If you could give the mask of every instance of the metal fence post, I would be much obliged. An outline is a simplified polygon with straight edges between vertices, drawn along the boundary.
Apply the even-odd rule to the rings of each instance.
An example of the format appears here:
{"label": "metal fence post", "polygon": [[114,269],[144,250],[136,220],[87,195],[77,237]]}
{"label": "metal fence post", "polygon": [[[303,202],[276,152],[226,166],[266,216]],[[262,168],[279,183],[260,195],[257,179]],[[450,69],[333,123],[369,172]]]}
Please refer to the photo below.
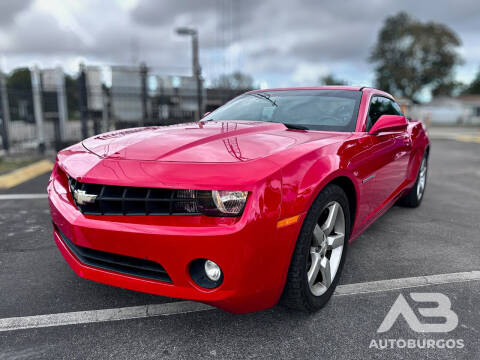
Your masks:
{"label": "metal fence post", "polygon": [[6,79],[5,75],[0,71],[0,85],[1,107],[2,111],[0,114],[1,115],[0,122],[1,127],[0,128],[3,146],[4,150],[8,153],[9,149],[9,137],[10,115],[9,102],[8,97]]}
{"label": "metal fence post", "polygon": [[65,78],[63,70],[59,65],[56,69],[57,87],[57,104],[58,108],[59,130],[59,139],[62,144],[65,143],[66,135],[66,129],[68,118],[68,113],[66,91],[65,82]]}
{"label": "metal fence post", "polygon": [[148,103],[147,105],[148,99],[148,83],[147,85],[148,77],[148,69],[145,63],[142,63],[140,69],[141,75],[142,89],[141,87],[142,105],[142,119],[140,125],[140,126],[144,126],[145,123],[148,122]]}
{"label": "metal fence post", "polygon": [[86,76],[84,64],[80,64],[79,85],[79,98],[81,117],[81,124],[82,138],[84,139],[88,137],[88,102],[87,91]]}
{"label": "metal fence post", "polygon": [[103,102],[102,113],[102,132],[106,132],[110,131],[111,125],[110,126],[109,106],[108,92],[104,89],[102,89],[102,98]]}
{"label": "metal fence post", "polygon": [[31,77],[33,97],[34,112],[36,127],[36,131],[39,151],[43,154],[45,151],[44,121],[43,113],[42,98],[42,90],[40,72],[39,68],[36,65],[31,71]]}

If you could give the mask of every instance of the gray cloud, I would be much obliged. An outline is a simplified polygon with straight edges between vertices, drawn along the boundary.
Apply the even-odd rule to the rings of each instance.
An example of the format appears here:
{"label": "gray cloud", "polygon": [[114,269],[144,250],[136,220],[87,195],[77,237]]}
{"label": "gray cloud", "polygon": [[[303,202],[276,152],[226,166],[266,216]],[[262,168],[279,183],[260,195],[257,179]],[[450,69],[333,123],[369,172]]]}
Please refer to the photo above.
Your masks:
{"label": "gray cloud", "polygon": [[[35,60],[35,56],[57,54],[59,59],[70,56],[78,56],[106,63],[128,63],[135,57],[162,71],[189,73],[190,61],[190,46],[187,39],[175,35],[174,28],[180,26],[193,26],[199,30],[203,71],[207,78],[213,78],[223,72],[239,69],[250,72],[258,79],[274,84],[291,84],[295,74],[301,73],[300,79],[311,75],[313,82],[322,72],[331,71],[341,77],[352,78],[356,81],[367,81],[372,71],[366,59],[385,18],[400,11],[406,11],[423,21],[438,21],[450,26],[464,41],[464,54],[469,68],[476,67],[475,62],[480,60],[480,29],[478,25],[479,0],[459,0],[454,3],[446,0],[427,1],[409,0],[400,1],[388,0],[346,0],[337,2],[314,0],[194,0],[139,0],[137,6],[129,11],[114,2],[88,0],[83,11],[71,12],[77,27],[65,27],[60,20],[29,6],[29,1],[23,0],[14,2],[0,2],[0,24],[10,21],[10,26],[0,29],[0,46],[3,39],[9,45],[0,50],[5,54],[18,55],[23,54]],[[21,12],[23,22],[16,19]]]}
{"label": "gray cloud", "polygon": [[87,49],[79,38],[71,31],[61,28],[53,17],[45,13],[41,13],[28,18],[28,21],[23,22],[14,28],[10,34],[10,47],[5,49],[5,53],[15,54],[22,53],[31,54],[33,57],[36,54],[80,54]]}
{"label": "gray cloud", "polygon": [[[373,0],[360,2],[350,0],[338,2],[311,0],[291,1],[265,0],[260,2],[211,0],[203,1],[188,1],[184,0],[168,1],[141,0],[137,8],[132,11],[132,17],[136,23],[152,27],[168,24],[175,25],[175,20],[183,17],[189,24],[198,27],[201,34],[203,48],[220,47],[237,42],[242,49],[242,57],[260,65],[262,71],[266,68],[284,70],[286,63],[302,62],[331,64],[338,61],[364,64],[376,37],[377,32],[386,17],[401,11],[407,11],[425,21],[441,21],[457,30],[467,31],[476,25],[478,11],[480,6],[476,0],[458,1],[453,8],[451,2],[443,0],[432,2],[408,0],[400,2],[391,0],[387,1]],[[211,22],[210,28],[204,27],[207,19]]]}
{"label": "gray cloud", "polygon": [[201,16],[209,12],[215,12],[215,6],[218,1],[214,0],[192,1],[148,0],[144,0],[139,2],[135,9],[133,9],[131,15],[134,20],[139,23],[151,26],[157,26],[164,22],[170,22],[177,16],[185,14],[195,14],[196,17]]}
{"label": "gray cloud", "polygon": [[241,26],[246,23],[254,10],[261,7],[261,1],[253,0],[230,1],[222,0],[206,0],[192,1],[182,0],[178,1],[164,0],[141,0],[131,13],[132,18],[136,23],[152,26],[158,26],[164,23],[171,23],[176,18],[183,15],[187,15],[191,16],[191,22],[199,25],[205,21],[207,17],[215,17],[217,24],[220,28],[231,25],[232,22]]}
{"label": "gray cloud", "polygon": [[0,1],[0,26],[3,26],[11,24],[17,14],[27,9],[30,5],[32,1],[30,0],[16,0],[12,1]]}

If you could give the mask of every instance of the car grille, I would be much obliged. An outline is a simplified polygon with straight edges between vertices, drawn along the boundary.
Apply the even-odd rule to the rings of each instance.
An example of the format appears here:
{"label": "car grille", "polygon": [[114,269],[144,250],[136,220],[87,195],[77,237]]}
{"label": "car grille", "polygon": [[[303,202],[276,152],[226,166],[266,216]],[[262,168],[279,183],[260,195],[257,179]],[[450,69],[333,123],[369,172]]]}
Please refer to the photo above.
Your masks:
{"label": "car grille", "polygon": [[84,264],[103,269],[125,274],[166,282],[172,282],[165,269],[159,264],[153,261],[127,256],[115,254],[88,248],[76,245],[63,234],[57,226],[55,226],[55,230],[60,236],[64,243],[77,258]]}
{"label": "car grille", "polygon": [[73,197],[76,205],[82,213],[90,215],[199,215],[197,201],[194,197],[194,190],[188,190],[164,189],[155,188],[133,187],[106,185],[79,182],[69,177],[69,184],[72,195],[77,191],[84,192],[85,196],[92,195],[95,197],[89,202],[82,202]]}

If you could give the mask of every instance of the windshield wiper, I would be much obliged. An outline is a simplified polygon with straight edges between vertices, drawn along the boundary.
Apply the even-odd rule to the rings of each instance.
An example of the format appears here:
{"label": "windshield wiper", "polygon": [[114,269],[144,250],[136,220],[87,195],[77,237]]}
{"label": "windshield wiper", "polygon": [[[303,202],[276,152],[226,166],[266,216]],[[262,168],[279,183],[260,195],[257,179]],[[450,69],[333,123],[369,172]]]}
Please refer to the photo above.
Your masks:
{"label": "windshield wiper", "polygon": [[261,93],[250,93],[247,95],[255,96],[268,100],[273,106],[278,107],[277,103],[270,98],[270,95]]}
{"label": "windshield wiper", "polygon": [[281,123],[284,125],[288,128],[290,129],[305,130],[310,130],[309,128],[301,125],[286,123]]}

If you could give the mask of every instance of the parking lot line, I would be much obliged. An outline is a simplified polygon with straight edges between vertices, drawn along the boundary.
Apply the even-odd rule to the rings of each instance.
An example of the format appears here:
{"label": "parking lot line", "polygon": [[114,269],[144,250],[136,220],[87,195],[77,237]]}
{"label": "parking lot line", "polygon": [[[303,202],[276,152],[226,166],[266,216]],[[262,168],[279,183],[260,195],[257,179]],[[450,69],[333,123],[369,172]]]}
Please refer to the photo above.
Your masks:
{"label": "parking lot line", "polygon": [[8,189],[18,185],[22,183],[32,179],[40,175],[52,170],[54,164],[49,160],[42,160],[29,165],[12,171],[6,174],[0,176],[0,189]]}
{"label": "parking lot line", "polygon": [[0,319],[0,332],[4,331],[59,326],[101,322],[162,316],[209,310],[213,309],[213,307],[200,303],[188,301],[177,302],[118,308],[61,313],[21,317],[16,317]]}
{"label": "parking lot line", "polygon": [[21,200],[40,199],[47,198],[48,194],[44,193],[41,193],[37,194],[0,194],[0,200]]}
{"label": "parking lot line", "polygon": [[[177,302],[118,308],[49,314],[32,316],[4,318],[0,320],[0,332],[24,329],[30,329],[68,325],[103,322],[171,315],[211,310],[216,308],[200,303],[188,301],[177,301]],[[451,283],[455,283],[480,280],[480,271],[465,272],[434,275],[394,279],[342,285],[337,286],[334,296],[342,296],[363,294],[434,285]]]}
{"label": "parking lot line", "polygon": [[464,272],[434,275],[414,277],[394,279],[342,285],[337,286],[335,293],[336,296],[351,295],[379,292],[409,288],[427,286],[441,284],[461,282],[480,280],[480,271],[472,271],[470,272]]}
{"label": "parking lot line", "polygon": [[480,143],[480,135],[474,135],[469,134],[465,135],[459,135],[455,137],[456,142],[457,141],[466,142],[473,142]]}

